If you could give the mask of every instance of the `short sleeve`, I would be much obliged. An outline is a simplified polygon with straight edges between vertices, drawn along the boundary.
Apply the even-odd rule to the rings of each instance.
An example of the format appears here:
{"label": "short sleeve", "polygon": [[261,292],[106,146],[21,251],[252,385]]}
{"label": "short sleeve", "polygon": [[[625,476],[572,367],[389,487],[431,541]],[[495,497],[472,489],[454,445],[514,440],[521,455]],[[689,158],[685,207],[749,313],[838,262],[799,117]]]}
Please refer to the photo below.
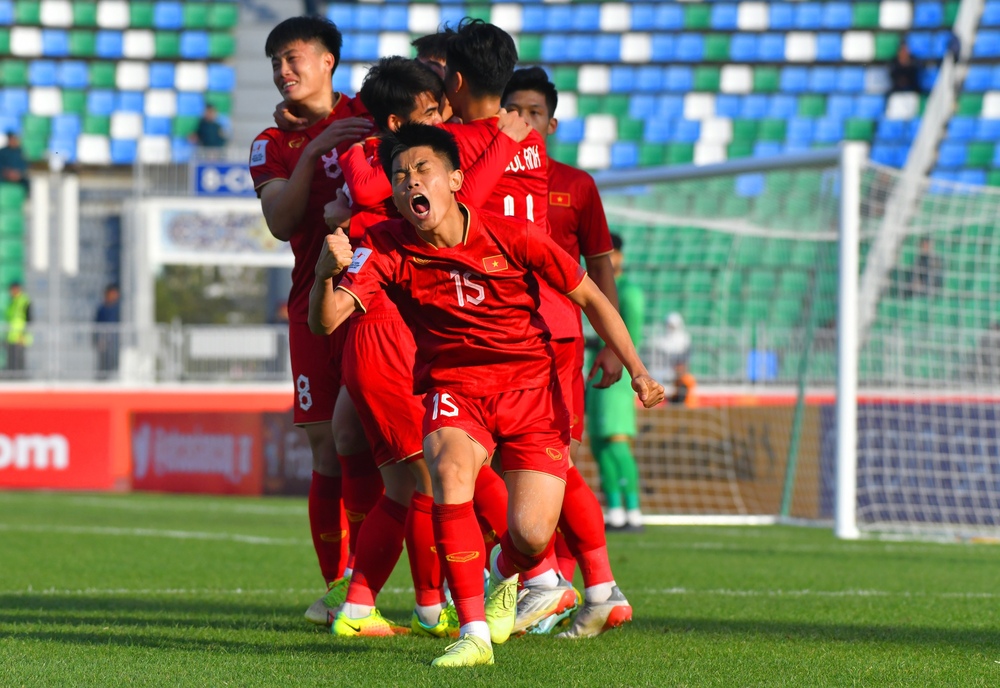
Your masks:
{"label": "short sleeve", "polygon": [[585,270],[541,228],[532,223],[526,223],[525,265],[560,294],[568,294],[579,286],[586,274]]}
{"label": "short sleeve", "polygon": [[281,150],[279,144],[271,130],[266,130],[255,139],[251,146],[249,161],[249,168],[255,189],[259,195],[261,187],[274,180],[286,180],[290,178],[292,170],[287,169],[287,163],[280,154]]}
{"label": "short sleeve", "polygon": [[613,250],[608,223],[601,199],[593,179],[587,174],[583,187],[584,193],[584,202],[580,210],[579,217],[578,238],[580,249],[580,254],[585,257],[592,257],[608,254]]}
{"label": "short sleeve", "polygon": [[372,239],[372,231],[368,231],[355,251],[351,264],[343,271],[341,281],[336,288],[346,291],[355,299],[362,309],[366,310],[373,296],[391,281],[396,262],[394,258],[397,254],[388,252],[385,247]]}

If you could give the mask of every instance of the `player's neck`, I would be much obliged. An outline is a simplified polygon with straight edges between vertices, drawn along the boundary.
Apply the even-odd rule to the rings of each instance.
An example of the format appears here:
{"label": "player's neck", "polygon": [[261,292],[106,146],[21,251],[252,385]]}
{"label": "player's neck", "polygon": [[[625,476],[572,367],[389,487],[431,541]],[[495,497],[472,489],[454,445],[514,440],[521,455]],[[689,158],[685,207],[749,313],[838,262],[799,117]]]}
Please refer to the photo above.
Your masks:
{"label": "player's neck", "polygon": [[311,126],[321,121],[330,115],[336,107],[341,97],[339,93],[325,90],[321,92],[295,103],[293,108],[294,114],[308,121],[308,126]]}
{"label": "player's neck", "polygon": [[483,119],[497,116],[501,106],[501,98],[498,96],[489,96],[482,98],[469,100],[462,114],[462,121],[469,122],[479,119]]}
{"label": "player's neck", "polygon": [[462,207],[456,202],[452,206],[438,225],[429,230],[423,230],[417,229],[417,232],[424,241],[437,248],[452,248],[462,243],[466,234],[467,215]]}

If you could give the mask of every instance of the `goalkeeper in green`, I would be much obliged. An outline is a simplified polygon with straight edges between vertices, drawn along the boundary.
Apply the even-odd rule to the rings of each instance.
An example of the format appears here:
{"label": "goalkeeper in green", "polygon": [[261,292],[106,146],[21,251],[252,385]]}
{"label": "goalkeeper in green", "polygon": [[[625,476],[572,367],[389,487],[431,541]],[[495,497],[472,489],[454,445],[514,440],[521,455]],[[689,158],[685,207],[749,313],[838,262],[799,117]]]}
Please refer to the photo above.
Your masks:
{"label": "goalkeeper in green", "polygon": [[[606,525],[607,530],[638,530],[642,528],[642,517],[640,506],[638,471],[630,444],[636,433],[636,410],[633,392],[628,381],[620,381],[608,388],[600,389],[588,384],[586,399],[587,425],[591,449],[599,468],[602,488],[607,506]],[[645,303],[643,291],[625,275],[623,269],[624,256],[622,250],[623,242],[619,235],[611,234],[613,249],[611,257],[619,298],[619,311],[637,350],[642,343]]]}

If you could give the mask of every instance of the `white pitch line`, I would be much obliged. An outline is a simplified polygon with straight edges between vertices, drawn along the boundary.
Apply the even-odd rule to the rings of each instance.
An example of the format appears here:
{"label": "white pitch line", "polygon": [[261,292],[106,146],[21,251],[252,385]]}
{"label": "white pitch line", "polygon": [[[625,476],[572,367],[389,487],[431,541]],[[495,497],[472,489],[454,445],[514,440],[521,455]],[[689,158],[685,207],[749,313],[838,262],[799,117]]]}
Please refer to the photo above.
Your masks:
{"label": "white pitch line", "polygon": [[[111,596],[201,596],[224,595],[239,596],[296,595],[315,594],[320,591],[316,588],[298,589],[291,588],[283,589],[257,589],[245,588],[225,589],[169,588],[160,589],[146,588],[141,589],[121,588],[96,588],[62,589],[53,588],[35,589],[30,586],[26,589],[8,590],[0,590],[0,596],[79,596],[88,595]],[[383,588],[382,593],[397,594],[413,593],[413,588],[392,587],[394,588]]]}
{"label": "white pitch line", "polygon": [[648,595],[675,595],[739,597],[788,597],[799,598],[812,597],[835,598],[895,597],[914,598],[967,599],[993,599],[1000,598],[1000,593],[982,592],[933,592],[891,591],[864,589],[853,589],[837,591],[812,590],[808,589],[797,590],[723,589],[713,589],[705,590],[677,587],[657,589],[644,588],[641,592]]}
{"label": "white pitch line", "polygon": [[50,534],[70,534],[108,536],[153,537],[187,540],[226,541],[257,545],[296,546],[310,545],[311,541],[300,538],[276,538],[261,536],[227,533],[153,529],[145,528],[130,528],[62,525],[56,524],[34,525],[16,525],[0,523],[0,531],[11,532],[36,532]]}
{"label": "white pitch line", "polygon": [[240,514],[299,516],[307,514],[306,505],[263,505],[217,502],[161,502],[154,500],[137,502],[112,498],[104,499],[97,497],[78,497],[67,500],[71,505],[141,511],[145,512],[156,510],[192,513],[201,512],[218,512]]}

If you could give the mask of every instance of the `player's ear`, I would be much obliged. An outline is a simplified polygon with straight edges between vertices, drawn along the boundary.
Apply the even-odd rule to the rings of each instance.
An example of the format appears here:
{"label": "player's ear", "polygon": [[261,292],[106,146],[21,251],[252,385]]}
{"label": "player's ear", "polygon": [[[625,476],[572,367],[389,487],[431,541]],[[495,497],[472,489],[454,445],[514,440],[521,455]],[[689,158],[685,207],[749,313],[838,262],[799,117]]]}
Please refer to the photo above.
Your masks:
{"label": "player's ear", "polygon": [[394,114],[390,114],[388,117],[387,123],[388,131],[395,132],[404,124],[403,120]]}
{"label": "player's ear", "polygon": [[461,188],[464,181],[464,175],[461,169],[455,169],[449,173],[449,188],[453,193],[457,193]]}
{"label": "player's ear", "polygon": [[555,133],[557,129],[558,125],[558,119],[554,118],[550,118],[546,131],[547,135],[551,135]]}

